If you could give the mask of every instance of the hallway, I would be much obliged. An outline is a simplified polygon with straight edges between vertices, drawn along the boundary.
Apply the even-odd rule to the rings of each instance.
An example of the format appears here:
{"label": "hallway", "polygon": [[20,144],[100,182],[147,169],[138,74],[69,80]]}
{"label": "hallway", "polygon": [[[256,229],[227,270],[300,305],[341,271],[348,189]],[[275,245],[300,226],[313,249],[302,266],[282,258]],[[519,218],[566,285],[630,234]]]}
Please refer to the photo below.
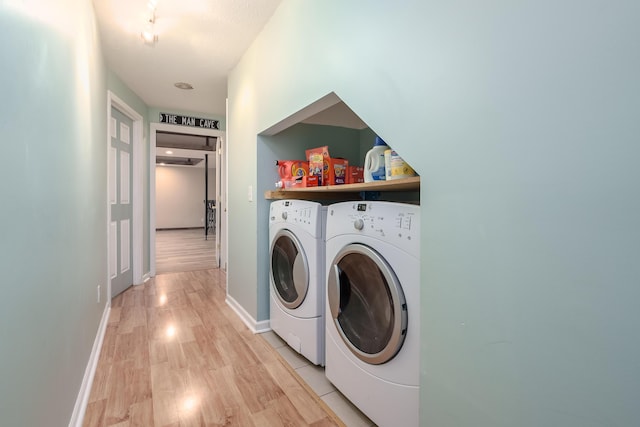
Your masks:
{"label": "hallway", "polygon": [[256,426],[338,426],[343,425],[320,398],[299,380],[287,363],[262,336],[251,333],[225,302],[225,275],[220,269],[158,275],[144,285],[132,287],[114,299],[84,421],[84,426],[194,426],[217,425]]}
{"label": "hallway", "polygon": [[215,267],[216,248],[215,249],[216,238],[215,231],[211,231],[206,241],[203,228],[191,228],[189,229],[176,229],[156,230],[156,274],[161,274],[171,272],[179,272],[203,270],[210,269]]}

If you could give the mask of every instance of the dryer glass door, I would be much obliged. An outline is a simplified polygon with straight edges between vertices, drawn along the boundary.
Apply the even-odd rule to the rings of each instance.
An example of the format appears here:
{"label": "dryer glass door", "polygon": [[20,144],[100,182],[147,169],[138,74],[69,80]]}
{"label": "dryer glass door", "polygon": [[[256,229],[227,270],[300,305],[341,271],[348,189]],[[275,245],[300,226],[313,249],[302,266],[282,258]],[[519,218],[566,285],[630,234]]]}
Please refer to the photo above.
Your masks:
{"label": "dryer glass door", "polygon": [[341,250],[332,263],[327,284],[329,306],[335,327],[337,328],[344,342],[351,352],[364,362],[372,364],[382,364],[393,358],[402,346],[406,335],[407,323],[407,306],[402,288],[393,270],[378,252],[362,244],[350,244]]}
{"label": "dryer glass door", "polygon": [[299,241],[294,234],[287,230],[281,230],[276,235],[272,243],[271,252],[271,284],[280,301],[286,308],[294,309],[301,305],[306,295],[309,284],[309,270],[307,260],[305,254]]}

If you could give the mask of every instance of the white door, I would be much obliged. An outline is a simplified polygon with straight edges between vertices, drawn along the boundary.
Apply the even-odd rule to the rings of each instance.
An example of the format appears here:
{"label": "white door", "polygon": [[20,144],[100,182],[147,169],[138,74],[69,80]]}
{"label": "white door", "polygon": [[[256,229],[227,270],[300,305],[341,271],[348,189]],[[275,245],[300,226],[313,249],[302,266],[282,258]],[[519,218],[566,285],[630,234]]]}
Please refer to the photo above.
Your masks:
{"label": "white door", "polygon": [[111,281],[111,297],[116,296],[133,284],[132,259],[132,220],[133,212],[131,199],[132,191],[132,175],[133,163],[132,159],[133,121],[118,110],[112,107],[111,112],[109,157],[109,180],[109,194],[111,217],[109,232],[110,243],[109,270]]}

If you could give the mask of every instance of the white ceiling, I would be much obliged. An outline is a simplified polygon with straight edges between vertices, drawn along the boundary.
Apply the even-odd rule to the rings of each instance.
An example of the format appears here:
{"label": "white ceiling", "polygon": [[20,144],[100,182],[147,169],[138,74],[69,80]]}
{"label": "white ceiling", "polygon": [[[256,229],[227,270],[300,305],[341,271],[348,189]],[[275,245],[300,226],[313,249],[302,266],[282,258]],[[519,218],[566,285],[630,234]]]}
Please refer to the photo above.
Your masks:
{"label": "white ceiling", "polygon": [[[228,74],[270,18],[282,0],[157,0],[154,29],[159,39],[153,47],[144,43],[140,35],[147,21],[149,0],[93,0],[107,64],[148,106],[205,113],[224,116]],[[181,90],[173,86],[177,82],[187,82],[193,85],[194,90]]]}

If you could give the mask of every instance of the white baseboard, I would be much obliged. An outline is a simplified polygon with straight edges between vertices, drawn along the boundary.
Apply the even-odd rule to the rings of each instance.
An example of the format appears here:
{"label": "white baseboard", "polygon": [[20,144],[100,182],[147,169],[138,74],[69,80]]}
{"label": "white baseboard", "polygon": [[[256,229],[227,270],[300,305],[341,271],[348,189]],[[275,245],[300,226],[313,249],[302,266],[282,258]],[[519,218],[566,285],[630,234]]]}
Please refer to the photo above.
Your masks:
{"label": "white baseboard", "polygon": [[140,282],[138,283],[133,283],[134,286],[138,286],[144,284],[151,279],[151,277],[149,273],[145,273],[141,278]]}
{"label": "white baseboard", "polygon": [[271,331],[270,322],[269,320],[265,320],[256,323],[256,327],[254,333],[262,333],[266,332]]}
{"label": "white baseboard", "polygon": [[79,393],[77,397],[73,412],[69,423],[69,427],[82,427],[83,421],[95,374],[109,317],[110,309],[110,303],[106,303],[94,342],[88,363],[86,367],[85,372]]}
{"label": "white baseboard", "polygon": [[266,332],[270,330],[270,324],[269,320],[260,321],[256,321],[234,298],[227,294],[225,301],[230,308],[236,313],[245,324],[254,334]]}

